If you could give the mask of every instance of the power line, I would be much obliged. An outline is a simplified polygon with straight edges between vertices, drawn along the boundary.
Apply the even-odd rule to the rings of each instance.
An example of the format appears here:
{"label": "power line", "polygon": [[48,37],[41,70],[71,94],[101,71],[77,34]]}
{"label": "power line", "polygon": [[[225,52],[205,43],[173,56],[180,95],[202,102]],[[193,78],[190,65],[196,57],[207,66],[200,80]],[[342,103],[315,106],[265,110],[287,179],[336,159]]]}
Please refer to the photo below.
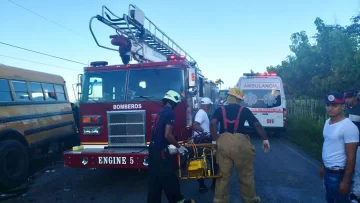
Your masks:
{"label": "power line", "polygon": [[4,57],[18,60],[25,61],[29,62],[43,65],[50,66],[63,69],[66,69],[79,72],[80,70],[73,69],[60,66],[49,64],[38,62],[24,59],[20,58],[13,57],[5,55],[1,55],[0,53],[0,57]]}
{"label": "power line", "polygon": [[18,4],[18,3],[11,1],[13,0],[7,0],[11,3],[12,3],[17,6],[27,11],[44,19],[56,25],[73,33],[77,35],[81,36],[80,34],[58,23],[56,23],[56,22],[49,19],[35,12],[30,10],[31,9],[25,8],[25,7]]}
{"label": "power line", "polygon": [[78,64],[87,65],[87,64],[75,61],[72,60],[59,57],[47,54],[32,50],[24,48],[9,44],[2,42],[0,42],[0,44],[2,44],[8,46],[9,46],[20,49],[32,52],[43,55],[59,59],[64,60],[70,62],[76,63]]}

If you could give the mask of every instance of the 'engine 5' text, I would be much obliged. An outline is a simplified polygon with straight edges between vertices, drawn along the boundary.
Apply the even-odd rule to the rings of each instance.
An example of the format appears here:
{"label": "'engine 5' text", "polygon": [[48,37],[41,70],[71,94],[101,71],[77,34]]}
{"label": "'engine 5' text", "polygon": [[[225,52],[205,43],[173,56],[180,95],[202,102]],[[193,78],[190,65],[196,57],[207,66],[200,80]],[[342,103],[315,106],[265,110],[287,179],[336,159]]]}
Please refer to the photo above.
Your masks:
{"label": "'engine 5' text", "polygon": [[[111,164],[115,165],[120,164],[134,164],[134,160],[133,157],[98,157],[98,164]],[[126,159],[129,158],[129,160]]]}

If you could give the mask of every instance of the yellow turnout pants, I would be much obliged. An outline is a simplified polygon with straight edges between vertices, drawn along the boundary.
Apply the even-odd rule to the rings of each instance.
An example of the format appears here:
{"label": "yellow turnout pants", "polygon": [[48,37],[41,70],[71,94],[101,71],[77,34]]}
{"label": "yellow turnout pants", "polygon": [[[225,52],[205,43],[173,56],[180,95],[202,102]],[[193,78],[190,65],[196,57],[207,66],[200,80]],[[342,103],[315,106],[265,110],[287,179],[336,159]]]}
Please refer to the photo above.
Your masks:
{"label": "yellow turnout pants", "polygon": [[237,172],[240,188],[240,192],[243,203],[256,203],[260,202],[260,198],[256,196],[254,178],[254,173],[253,162],[256,152],[255,147],[251,144],[249,136],[244,134],[237,133],[233,134],[226,132],[219,136],[217,143],[217,147],[216,158],[219,165],[219,169],[221,173],[221,177],[216,180],[216,186],[215,190],[214,203],[228,203],[230,200],[230,188],[233,166],[235,166]]}

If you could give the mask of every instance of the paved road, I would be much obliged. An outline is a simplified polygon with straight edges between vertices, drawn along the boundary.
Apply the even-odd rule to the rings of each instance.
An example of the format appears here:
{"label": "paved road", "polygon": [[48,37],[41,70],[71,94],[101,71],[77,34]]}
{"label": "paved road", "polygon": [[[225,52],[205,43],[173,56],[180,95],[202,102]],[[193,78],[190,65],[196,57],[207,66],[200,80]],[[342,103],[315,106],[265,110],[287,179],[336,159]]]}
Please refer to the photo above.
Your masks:
{"label": "paved road", "polygon": [[[7,202],[99,202],[122,202],[141,203],[146,202],[147,180],[146,173],[132,172],[114,169],[102,170],[78,169],[64,168],[60,166],[52,172],[45,173],[37,179],[35,184],[32,185],[26,196],[6,201]],[[265,154],[261,149],[261,140],[253,137],[253,142],[257,149],[257,153],[255,163],[255,173],[256,189],[258,194],[264,203],[319,203],[324,202],[324,189],[322,184],[322,180],[318,178],[317,174],[319,166],[318,162],[310,158],[295,147],[284,140],[276,139],[271,139],[271,152]],[[181,186],[184,194],[195,199],[197,203],[212,203],[213,193],[211,189],[207,194],[199,195],[196,181],[193,180],[189,181],[182,181]],[[237,177],[234,173],[231,192],[232,196],[231,202],[236,203],[241,202],[239,188],[237,181]],[[207,184],[210,185],[210,180],[207,180]],[[163,202],[167,202],[165,198]]]}

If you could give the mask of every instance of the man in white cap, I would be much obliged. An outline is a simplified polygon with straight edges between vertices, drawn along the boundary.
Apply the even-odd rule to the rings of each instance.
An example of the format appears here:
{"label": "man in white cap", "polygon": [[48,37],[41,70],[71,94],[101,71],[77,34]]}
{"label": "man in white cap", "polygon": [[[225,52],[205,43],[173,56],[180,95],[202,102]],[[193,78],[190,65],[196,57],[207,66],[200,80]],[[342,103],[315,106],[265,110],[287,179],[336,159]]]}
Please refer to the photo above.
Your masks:
{"label": "man in white cap", "polygon": [[[201,106],[197,113],[196,112],[195,118],[193,123],[194,137],[194,143],[198,144],[201,143],[211,143],[210,130],[210,122],[209,117],[207,113],[213,104],[213,102],[207,97],[203,97],[201,100]],[[204,182],[204,179],[198,179],[199,185],[199,192],[201,193],[205,193],[209,190],[208,189]],[[212,187],[215,187],[215,179],[213,179]],[[215,168],[215,174],[216,172],[216,166]],[[198,152],[201,153],[201,151]]]}

